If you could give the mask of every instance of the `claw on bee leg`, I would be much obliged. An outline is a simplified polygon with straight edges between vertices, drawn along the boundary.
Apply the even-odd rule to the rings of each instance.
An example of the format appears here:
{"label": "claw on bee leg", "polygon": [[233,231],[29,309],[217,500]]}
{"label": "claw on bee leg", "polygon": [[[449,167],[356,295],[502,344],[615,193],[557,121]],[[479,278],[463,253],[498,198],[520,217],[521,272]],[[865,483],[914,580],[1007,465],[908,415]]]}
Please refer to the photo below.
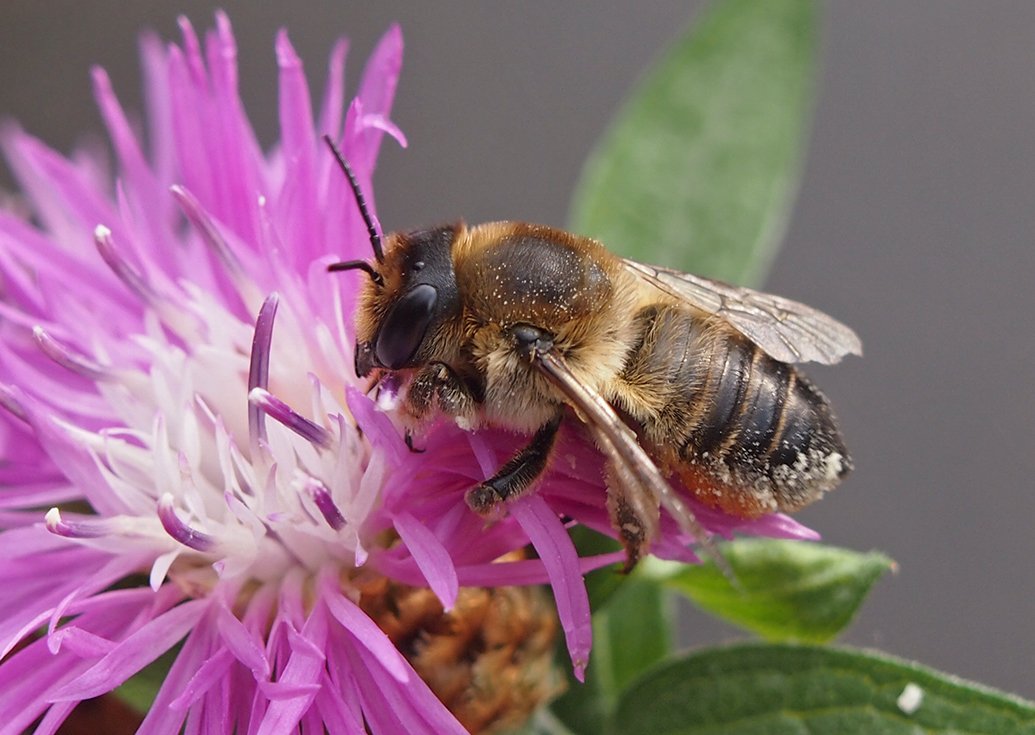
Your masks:
{"label": "claw on bee leg", "polygon": [[503,506],[503,502],[521,496],[545,470],[563,414],[559,413],[538,429],[528,444],[506,463],[490,478],[468,491],[465,497],[469,507],[483,517],[492,517],[495,511]]}
{"label": "claw on bee leg", "polygon": [[408,449],[411,453],[423,453],[427,450],[423,448],[416,448],[414,445],[414,439],[411,430],[407,429],[404,435],[404,440],[406,445]]}

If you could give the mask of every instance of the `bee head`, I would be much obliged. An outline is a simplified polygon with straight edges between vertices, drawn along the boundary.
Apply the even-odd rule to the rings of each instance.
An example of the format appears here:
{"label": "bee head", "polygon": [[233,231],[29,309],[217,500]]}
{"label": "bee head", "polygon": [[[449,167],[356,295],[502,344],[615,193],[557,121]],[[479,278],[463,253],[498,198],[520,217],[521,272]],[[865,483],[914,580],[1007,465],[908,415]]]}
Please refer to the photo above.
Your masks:
{"label": "bee head", "polygon": [[388,236],[388,251],[386,256],[379,229],[370,213],[357,180],[349,164],[328,135],[323,137],[347,178],[368,231],[375,261],[358,260],[335,263],[328,267],[328,271],[363,270],[370,279],[362,294],[358,311],[355,367],[358,377],[366,377],[376,368],[397,370],[420,365],[431,357],[422,348],[431,329],[458,307],[457,289],[451,254],[452,244],[464,225],[458,224],[404,233],[393,233]]}
{"label": "bee head", "polygon": [[434,350],[429,344],[436,327],[458,311],[459,302],[451,252],[453,243],[462,228],[461,223],[429,229],[389,235],[386,258],[381,268],[383,283],[370,282],[363,291],[357,313],[356,373],[363,378],[376,368],[398,370],[422,365],[434,359]]}

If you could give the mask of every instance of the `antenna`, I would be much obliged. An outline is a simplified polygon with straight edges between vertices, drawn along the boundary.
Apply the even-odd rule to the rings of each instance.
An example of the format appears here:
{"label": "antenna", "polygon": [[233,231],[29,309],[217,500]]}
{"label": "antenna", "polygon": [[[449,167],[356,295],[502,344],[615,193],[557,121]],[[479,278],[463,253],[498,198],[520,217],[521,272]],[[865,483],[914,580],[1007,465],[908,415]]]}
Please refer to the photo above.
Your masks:
{"label": "antenna", "polygon": [[[353,170],[332,140],[330,136],[325,134],[323,139],[333,154],[348,180],[355,197],[359,210],[367,229],[375,258],[378,263],[384,263],[384,257],[380,236],[371,216],[363,194]],[[342,267],[331,266],[328,270],[347,270],[353,268],[359,268],[368,272],[373,279],[375,272],[368,264],[366,268],[351,261],[347,263],[335,264]],[[374,279],[376,283],[380,280],[379,276]]]}
{"label": "antenna", "polygon": [[372,267],[369,262],[362,260],[353,260],[334,263],[330,264],[327,268],[328,272],[344,271],[357,269],[366,272],[374,283],[379,286],[384,286],[383,276]]}

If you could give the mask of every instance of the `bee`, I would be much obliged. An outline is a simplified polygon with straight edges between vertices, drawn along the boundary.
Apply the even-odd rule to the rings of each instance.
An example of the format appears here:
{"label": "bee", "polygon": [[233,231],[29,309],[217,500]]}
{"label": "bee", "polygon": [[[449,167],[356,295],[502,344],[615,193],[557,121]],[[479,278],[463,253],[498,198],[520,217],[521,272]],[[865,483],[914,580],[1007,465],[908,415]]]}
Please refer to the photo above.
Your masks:
{"label": "bee", "polygon": [[803,362],[836,363],[847,354],[861,354],[861,342],[852,330],[814,308],[780,297],[618,257],[595,240],[550,227],[517,222],[496,222],[470,227],[461,222],[385,236],[383,246],[350,167],[330,139],[326,140],[349,180],[369,233],[374,259],[332,264],[330,271],[361,269],[368,275],[357,307],[355,369],[358,377],[394,375],[409,386],[400,404],[408,426],[417,427],[437,413],[453,417],[461,427],[501,426],[532,435],[529,441],[491,477],[466,492],[466,503],[487,518],[530,489],[548,466],[558,428],[567,415],[581,420],[607,459],[607,509],[632,567],[658,533],[660,504],[711,554],[719,559],[689,507],[664,478],[675,476],[699,502],[743,519],[800,509],[834,488],[853,466],[827,400],[793,364]]}

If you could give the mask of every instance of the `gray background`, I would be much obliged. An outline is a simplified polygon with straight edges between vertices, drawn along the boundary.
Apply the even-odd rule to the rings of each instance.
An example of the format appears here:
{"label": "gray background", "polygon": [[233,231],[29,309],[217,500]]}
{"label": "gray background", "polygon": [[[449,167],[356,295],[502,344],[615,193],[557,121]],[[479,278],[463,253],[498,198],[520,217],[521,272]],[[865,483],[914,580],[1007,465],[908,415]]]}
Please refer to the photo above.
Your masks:
{"label": "gray background", "polygon": [[[846,638],[1035,698],[1035,537],[1032,360],[1035,247],[1035,2],[840,0],[829,3],[824,23],[824,68],[801,194],[767,288],[818,306],[858,329],[867,355],[812,374],[836,404],[858,468],[838,492],[799,515],[835,545],[887,551],[902,565],[898,576],[881,582]],[[354,84],[361,62],[391,20],[402,22],[408,49],[395,117],[412,143],[405,154],[389,143],[376,181],[379,210],[386,227],[409,227],[463,216],[471,222],[507,217],[562,225],[579,166],[623,95],[656,53],[699,9],[700,3],[668,1],[645,3],[319,3],[277,11],[226,1],[239,41],[243,96],[264,143],[273,140],[276,116],[273,34],[285,24],[319,91],[332,38],[343,32],[353,39],[348,75]],[[0,115],[12,116],[62,151],[101,126],[89,96],[88,64],[104,64],[126,106],[140,110],[134,33],[147,25],[174,39],[176,12],[185,11],[199,29],[210,25],[211,3],[35,2],[7,0],[0,8]],[[684,622],[692,643],[709,643],[737,634],[691,611]]]}

